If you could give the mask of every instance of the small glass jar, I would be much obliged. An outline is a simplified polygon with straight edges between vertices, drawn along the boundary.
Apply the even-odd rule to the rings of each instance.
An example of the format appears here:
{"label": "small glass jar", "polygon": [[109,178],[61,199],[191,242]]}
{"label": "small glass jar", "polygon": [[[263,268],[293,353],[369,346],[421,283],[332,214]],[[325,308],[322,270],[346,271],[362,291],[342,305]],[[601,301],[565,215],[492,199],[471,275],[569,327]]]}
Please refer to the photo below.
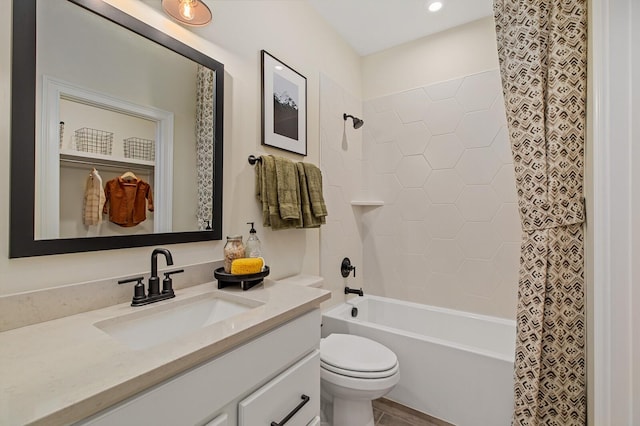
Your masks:
{"label": "small glass jar", "polygon": [[242,239],[242,235],[236,235],[232,236],[227,236],[227,240],[223,250],[224,252],[224,270],[227,274],[231,272],[231,265],[234,259],[241,258],[245,258],[245,250],[244,245]]}

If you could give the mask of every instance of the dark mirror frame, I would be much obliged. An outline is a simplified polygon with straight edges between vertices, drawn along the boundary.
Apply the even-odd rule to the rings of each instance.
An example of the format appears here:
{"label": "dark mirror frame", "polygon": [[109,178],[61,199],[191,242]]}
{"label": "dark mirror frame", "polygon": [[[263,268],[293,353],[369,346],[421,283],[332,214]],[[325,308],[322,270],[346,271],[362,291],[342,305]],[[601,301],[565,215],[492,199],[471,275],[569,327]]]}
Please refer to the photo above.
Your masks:
{"label": "dark mirror frame", "polygon": [[14,258],[91,251],[215,240],[222,239],[222,199],[224,72],[224,65],[215,60],[150,26],[99,0],[68,0],[206,67],[214,71],[216,76],[214,153],[213,220],[211,231],[201,231],[101,237],[36,240],[34,227],[35,209],[35,168],[36,70],[36,0],[13,0],[11,126],[10,238],[9,257]]}

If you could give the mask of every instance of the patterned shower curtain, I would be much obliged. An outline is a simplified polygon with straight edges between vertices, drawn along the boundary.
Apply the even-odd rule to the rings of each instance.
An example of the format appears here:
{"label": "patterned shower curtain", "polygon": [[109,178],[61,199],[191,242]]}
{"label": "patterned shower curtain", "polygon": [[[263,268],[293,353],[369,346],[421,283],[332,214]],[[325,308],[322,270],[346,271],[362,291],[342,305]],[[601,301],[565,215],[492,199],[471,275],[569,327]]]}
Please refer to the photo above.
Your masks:
{"label": "patterned shower curtain", "polygon": [[494,10],[500,66],[515,172],[523,239],[521,249],[519,288],[518,294],[513,425],[586,425],[584,276],[583,233],[584,212],[583,191],[583,168],[586,100],[586,0],[494,0]]}
{"label": "patterned shower curtain", "polygon": [[199,64],[197,68],[196,117],[196,142],[197,164],[198,198],[197,214],[198,228],[203,231],[212,220],[213,184],[213,173],[214,153],[213,148],[215,129],[214,119],[215,115],[215,75],[213,71]]}

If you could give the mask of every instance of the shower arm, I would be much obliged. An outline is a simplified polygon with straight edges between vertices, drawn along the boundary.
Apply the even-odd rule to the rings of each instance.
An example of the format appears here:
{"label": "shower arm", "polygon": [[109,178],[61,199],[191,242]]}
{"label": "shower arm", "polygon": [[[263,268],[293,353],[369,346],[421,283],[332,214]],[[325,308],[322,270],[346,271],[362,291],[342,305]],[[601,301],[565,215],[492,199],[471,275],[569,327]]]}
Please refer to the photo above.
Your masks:
{"label": "shower arm", "polygon": [[363,126],[364,122],[364,120],[349,114],[343,113],[343,118],[345,122],[348,118],[351,118],[353,121],[353,125],[354,129],[358,129]]}

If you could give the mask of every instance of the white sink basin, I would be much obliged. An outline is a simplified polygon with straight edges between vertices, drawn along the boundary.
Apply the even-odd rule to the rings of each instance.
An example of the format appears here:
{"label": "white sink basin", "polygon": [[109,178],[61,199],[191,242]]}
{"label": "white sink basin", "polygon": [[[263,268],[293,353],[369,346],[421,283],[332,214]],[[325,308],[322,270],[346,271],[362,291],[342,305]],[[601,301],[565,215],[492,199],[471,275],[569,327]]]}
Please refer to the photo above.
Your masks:
{"label": "white sink basin", "polygon": [[98,322],[93,325],[102,331],[133,349],[144,349],[185,335],[207,326],[227,319],[261,305],[262,303],[246,299],[241,301],[221,298],[219,294],[207,294],[202,296],[181,300],[173,300],[168,303],[119,317]]}

